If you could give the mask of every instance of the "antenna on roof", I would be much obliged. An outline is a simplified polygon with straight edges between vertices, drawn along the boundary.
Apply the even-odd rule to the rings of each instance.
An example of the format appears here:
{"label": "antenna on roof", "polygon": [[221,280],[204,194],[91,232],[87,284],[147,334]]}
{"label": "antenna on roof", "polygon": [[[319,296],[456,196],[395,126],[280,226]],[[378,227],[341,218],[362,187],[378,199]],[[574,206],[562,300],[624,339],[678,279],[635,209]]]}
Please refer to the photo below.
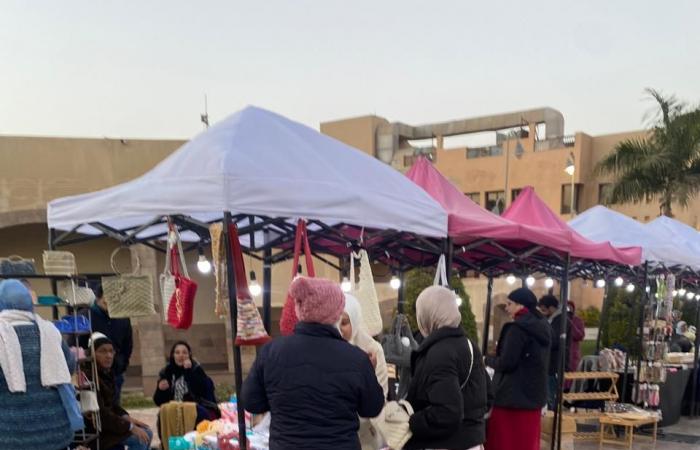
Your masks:
{"label": "antenna on roof", "polygon": [[209,127],[209,120],[207,104],[207,96],[205,93],[204,98],[204,113],[200,114],[200,118],[201,122],[205,125],[205,129]]}

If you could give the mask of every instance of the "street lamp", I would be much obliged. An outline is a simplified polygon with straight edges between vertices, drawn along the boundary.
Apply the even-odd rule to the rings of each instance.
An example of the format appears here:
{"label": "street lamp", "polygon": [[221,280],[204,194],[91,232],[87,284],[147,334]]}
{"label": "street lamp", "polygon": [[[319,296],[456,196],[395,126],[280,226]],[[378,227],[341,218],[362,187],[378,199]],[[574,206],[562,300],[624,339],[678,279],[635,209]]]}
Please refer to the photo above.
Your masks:
{"label": "street lamp", "polygon": [[575,173],[575,160],[574,155],[571,151],[567,161],[566,166],[564,170],[571,178],[571,199],[570,212],[572,217],[576,215],[575,206],[574,204],[575,200],[575,181],[574,177]]}

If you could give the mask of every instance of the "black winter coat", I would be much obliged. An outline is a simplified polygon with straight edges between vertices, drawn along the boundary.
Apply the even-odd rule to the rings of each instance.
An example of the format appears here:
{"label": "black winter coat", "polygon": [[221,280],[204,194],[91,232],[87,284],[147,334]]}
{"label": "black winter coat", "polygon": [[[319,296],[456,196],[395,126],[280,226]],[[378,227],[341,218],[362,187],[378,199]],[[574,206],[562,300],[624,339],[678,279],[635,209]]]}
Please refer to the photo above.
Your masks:
{"label": "black winter coat", "polygon": [[170,363],[160,371],[158,382],[162,380],[167,380],[170,386],[167,390],[160,390],[157,386],[154,394],[153,399],[157,406],[170,402],[174,399],[174,383],[177,378],[183,375],[189,391],[185,396],[183,401],[188,401],[195,402],[208,409],[211,409],[213,413],[218,413],[217,402],[214,383],[206,374],[202,367],[197,363],[193,361],[193,365],[189,370],[179,367],[173,363]]}
{"label": "black winter coat", "polygon": [[[467,338],[461,327],[445,327],[439,329],[423,340],[420,346],[412,355],[412,376],[407,399],[414,409],[414,414],[410,420],[410,426],[413,436],[404,448],[408,450],[431,448],[462,450],[483,444],[485,440],[485,415],[488,410],[487,397],[490,384],[478,347],[472,344],[473,358],[470,354]],[[468,381],[467,376],[471,362],[474,361]],[[461,386],[466,380],[467,382],[462,390]]]}
{"label": "black winter coat", "polygon": [[[90,309],[91,322],[92,332],[100,332],[107,336],[112,342],[115,352],[115,360],[113,365],[114,375],[121,375],[127,370],[133,349],[132,327],[129,318],[120,319],[112,318],[95,303]],[[79,341],[81,347],[87,348],[90,336],[81,336]],[[87,315],[87,310],[85,310],[83,315]]]}
{"label": "black winter coat", "polygon": [[[550,325],[551,331],[551,348],[549,362],[549,375],[555,375],[558,370],[559,359],[561,352],[559,337],[562,331],[563,322],[561,313],[552,320]],[[571,370],[570,365],[570,360],[569,356],[570,352],[572,339],[571,326],[571,319],[567,324],[567,336],[565,352],[565,371]]]}
{"label": "black winter coat", "polygon": [[300,322],[296,326],[294,335],[277,338],[261,349],[243,386],[241,400],[246,409],[253,413],[271,412],[269,450],[357,450],[361,447],[358,436],[359,422],[358,417],[376,417],[384,406],[384,395],[368,356],[361,350],[344,341],[337,329],[333,326]]}
{"label": "black winter coat", "polygon": [[507,324],[503,327],[497,346],[497,356],[488,359],[488,363],[495,371],[493,382],[495,397],[493,405],[506,408],[531,410],[540,409],[547,403],[547,381],[551,334],[550,324],[543,318],[530,312],[521,312],[516,317],[515,321]]}

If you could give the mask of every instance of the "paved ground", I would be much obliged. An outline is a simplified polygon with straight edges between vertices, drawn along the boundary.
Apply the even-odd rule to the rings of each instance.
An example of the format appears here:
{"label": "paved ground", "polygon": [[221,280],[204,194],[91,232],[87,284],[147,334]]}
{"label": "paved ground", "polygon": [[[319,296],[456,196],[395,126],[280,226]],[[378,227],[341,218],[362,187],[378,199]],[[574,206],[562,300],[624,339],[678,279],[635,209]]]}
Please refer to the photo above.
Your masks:
{"label": "paved ground", "polygon": [[[643,438],[635,441],[633,448],[636,450],[696,450],[700,449],[700,418],[694,419],[682,418],[679,424],[669,427],[663,428],[664,436],[660,436],[655,448]],[[133,410],[129,412],[133,417],[150,425],[155,432],[156,416],[159,409],[153,408],[147,409]],[[588,443],[580,442],[575,444],[574,450],[599,450],[598,443]],[[157,438],[157,432],[152,446],[157,449],[160,444]],[[618,449],[623,448],[618,446],[606,446],[602,449]],[[550,448],[542,446],[543,450]]]}

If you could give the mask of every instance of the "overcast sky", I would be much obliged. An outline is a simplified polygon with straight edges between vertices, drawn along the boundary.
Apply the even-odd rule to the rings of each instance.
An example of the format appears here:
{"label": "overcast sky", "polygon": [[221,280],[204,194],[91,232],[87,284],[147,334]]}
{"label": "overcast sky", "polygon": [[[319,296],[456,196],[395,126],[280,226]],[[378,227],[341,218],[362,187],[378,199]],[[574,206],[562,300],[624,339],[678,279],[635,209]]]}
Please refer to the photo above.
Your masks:
{"label": "overcast sky", "polygon": [[372,113],[412,125],[543,106],[558,108],[565,116],[567,133],[578,131],[596,134],[638,129],[651,104],[644,100],[643,89],[650,86],[697,104],[700,99],[700,1],[622,1],[426,1],[337,0],[169,1],[0,0],[0,134],[169,138],[187,138],[200,131],[204,92],[208,94],[212,123],[249,104],[265,107],[317,128],[321,121]]}

